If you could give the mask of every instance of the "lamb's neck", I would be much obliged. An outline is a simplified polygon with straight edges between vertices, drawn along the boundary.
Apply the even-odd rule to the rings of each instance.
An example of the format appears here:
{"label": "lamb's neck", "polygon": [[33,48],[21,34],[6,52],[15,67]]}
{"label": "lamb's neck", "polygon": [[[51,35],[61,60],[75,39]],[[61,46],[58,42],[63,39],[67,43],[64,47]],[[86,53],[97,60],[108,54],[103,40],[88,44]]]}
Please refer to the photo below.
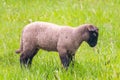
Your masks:
{"label": "lamb's neck", "polygon": [[87,41],[88,37],[88,35],[87,37],[88,33],[86,27],[81,27],[83,26],[79,27],[74,30],[74,34],[77,40],[76,40],[80,45],[83,41]]}

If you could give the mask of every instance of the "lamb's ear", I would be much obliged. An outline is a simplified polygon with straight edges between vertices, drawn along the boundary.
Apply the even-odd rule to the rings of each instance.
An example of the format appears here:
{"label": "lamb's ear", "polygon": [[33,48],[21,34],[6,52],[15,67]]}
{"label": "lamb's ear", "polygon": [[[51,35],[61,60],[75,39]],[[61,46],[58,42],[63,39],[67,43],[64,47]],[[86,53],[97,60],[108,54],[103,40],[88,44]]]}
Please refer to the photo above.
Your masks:
{"label": "lamb's ear", "polygon": [[91,25],[89,26],[88,27],[89,32],[90,31],[94,31],[98,32],[98,28]]}

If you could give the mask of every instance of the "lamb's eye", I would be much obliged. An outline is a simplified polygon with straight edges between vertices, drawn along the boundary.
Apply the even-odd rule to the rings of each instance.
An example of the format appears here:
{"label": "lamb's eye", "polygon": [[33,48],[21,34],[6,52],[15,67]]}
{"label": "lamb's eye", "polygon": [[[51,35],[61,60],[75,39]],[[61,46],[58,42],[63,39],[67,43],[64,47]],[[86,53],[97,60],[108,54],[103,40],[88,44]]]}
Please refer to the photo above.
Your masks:
{"label": "lamb's eye", "polygon": [[96,33],[93,33],[94,36],[97,36]]}

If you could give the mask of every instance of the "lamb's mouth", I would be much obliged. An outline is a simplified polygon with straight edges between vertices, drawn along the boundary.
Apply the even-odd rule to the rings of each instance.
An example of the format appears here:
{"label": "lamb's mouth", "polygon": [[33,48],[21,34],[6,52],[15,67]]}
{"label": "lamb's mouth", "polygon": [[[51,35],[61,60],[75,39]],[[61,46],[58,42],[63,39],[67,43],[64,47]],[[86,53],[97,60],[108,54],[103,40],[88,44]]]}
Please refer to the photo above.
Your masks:
{"label": "lamb's mouth", "polygon": [[95,47],[97,43],[96,39],[95,41],[91,40],[87,40],[89,41],[86,43],[88,43],[90,47]]}
{"label": "lamb's mouth", "polygon": [[90,47],[95,47],[97,45],[95,44],[89,44]]}

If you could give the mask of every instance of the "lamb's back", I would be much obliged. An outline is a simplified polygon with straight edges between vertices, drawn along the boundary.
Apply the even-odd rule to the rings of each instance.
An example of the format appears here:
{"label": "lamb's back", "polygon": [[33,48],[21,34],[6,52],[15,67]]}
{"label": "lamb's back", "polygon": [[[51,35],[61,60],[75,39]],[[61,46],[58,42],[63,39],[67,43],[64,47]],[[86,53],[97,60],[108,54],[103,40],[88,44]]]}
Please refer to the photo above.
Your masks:
{"label": "lamb's back", "polygon": [[27,40],[29,37],[29,40],[34,40],[34,43],[37,44],[38,47],[46,50],[56,51],[57,49],[56,50],[57,46],[57,43],[59,35],[59,32],[61,28],[60,27],[60,26],[50,23],[44,22],[34,22],[30,24],[28,24],[24,29],[23,34],[26,38],[27,36]]}

